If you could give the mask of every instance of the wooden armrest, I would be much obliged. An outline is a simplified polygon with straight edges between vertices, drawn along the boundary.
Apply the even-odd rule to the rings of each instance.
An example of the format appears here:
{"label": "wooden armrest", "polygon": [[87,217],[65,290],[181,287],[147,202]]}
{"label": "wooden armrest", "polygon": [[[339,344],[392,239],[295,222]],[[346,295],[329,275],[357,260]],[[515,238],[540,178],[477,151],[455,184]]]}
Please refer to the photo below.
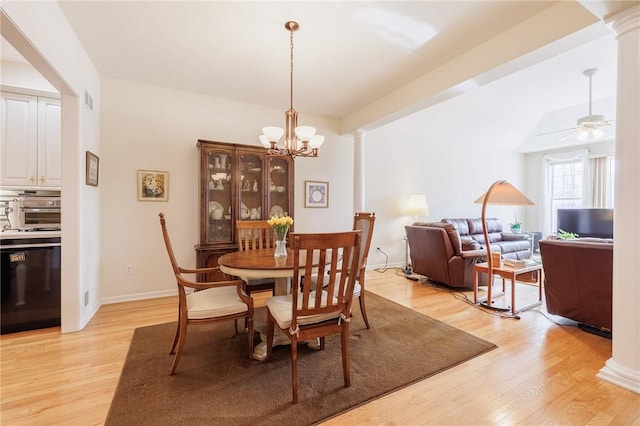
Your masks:
{"label": "wooden armrest", "polygon": [[242,288],[243,284],[243,281],[238,279],[239,280],[218,281],[212,282],[196,282],[189,280],[185,279],[182,275],[177,275],[179,283],[185,287],[192,288],[196,290],[202,290],[210,288],[223,287],[230,286],[234,286]]}
{"label": "wooden armrest", "polygon": [[215,267],[199,268],[193,269],[178,267],[179,271],[182,273],[187,273],[191,274],[204,273],[216,271],[220,270],[219,269],[219,267]]}

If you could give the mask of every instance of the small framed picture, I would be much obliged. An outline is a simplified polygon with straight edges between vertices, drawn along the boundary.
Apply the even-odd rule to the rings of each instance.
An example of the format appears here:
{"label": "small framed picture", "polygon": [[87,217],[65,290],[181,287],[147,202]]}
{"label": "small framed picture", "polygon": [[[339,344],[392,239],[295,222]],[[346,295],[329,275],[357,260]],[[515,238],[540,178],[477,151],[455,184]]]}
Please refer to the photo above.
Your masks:
{"label": "small framed picture", "polygon": [[138,201],[168,201],[169,172],[165,171],[138,170],[137,175],[137,185]]}
{"label": "small framed picture", "polygon": [[89,151],[86,151],[86,172],[85,181],[86,185],[94,186],[98,187],[99,173],[99,157]]}
{"label": "small framed picture", "polygon": [[329,182],[315,181],[305,181],[305,207],[316,208],[328,208],[328,200]]}

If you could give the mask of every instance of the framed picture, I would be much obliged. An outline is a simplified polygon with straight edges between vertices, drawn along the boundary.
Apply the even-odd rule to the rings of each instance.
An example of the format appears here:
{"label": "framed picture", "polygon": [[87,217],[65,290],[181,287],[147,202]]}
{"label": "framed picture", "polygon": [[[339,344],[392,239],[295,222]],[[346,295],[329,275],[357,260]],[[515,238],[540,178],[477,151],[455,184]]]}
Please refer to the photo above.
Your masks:
{"label": "framed picture", "polygon": [[168,196],[169,174],[167,171],[138,170],[137,175],[137,185],[138,201],[168,201]]}
{"label": "framed picture", "polygon": [[316,208],[328,208],[328,197],[329,183],[320,181],[305,181],[305,207]]}
{"label": "framed picture", "polygon": [[89,151],[86,151],[86,172],[85,181],[86,185],[94,186],[98,187],[99,171],[99,157]]}

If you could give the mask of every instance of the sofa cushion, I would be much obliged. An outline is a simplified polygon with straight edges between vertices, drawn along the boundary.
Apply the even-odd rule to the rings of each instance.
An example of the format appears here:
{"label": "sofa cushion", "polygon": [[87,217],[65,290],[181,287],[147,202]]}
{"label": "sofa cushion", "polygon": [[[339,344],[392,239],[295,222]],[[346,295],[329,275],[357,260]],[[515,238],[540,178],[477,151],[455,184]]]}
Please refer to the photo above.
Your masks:
{"label": "sofa cushion", "polygon": [[[440,221],[446,223],[450,223],[454,225],[463,240],[467,237],[472,239],[481,245],[481,246],[485,244],[482,222],[482,218],[468,219],[451,219],[445,218]],[[495,218],[487,218],[487,230],[490,244],[503,239],[501,219]]]}
{"label": "sofa cushion", "polygon": [[441,222],[414,222],[411,226],[423,226],[443,229],[446,233],[449,238],[452,247],[455,255],[460,255],[462,249],[463,251],[461,238],[458,232],[453,225],[447,223]]}

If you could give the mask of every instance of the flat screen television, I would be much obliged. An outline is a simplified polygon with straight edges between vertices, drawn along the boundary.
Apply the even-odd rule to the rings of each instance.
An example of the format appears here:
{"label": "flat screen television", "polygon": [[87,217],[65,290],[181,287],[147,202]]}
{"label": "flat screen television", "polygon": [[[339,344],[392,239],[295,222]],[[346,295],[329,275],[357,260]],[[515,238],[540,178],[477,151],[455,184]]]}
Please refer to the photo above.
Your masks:
{"label": "flat screen television", "polygon": [[557,209],[557,228],[567,232],[574,233],[581,237],[613,238],[613,209],[589,208],[583,209]]}

